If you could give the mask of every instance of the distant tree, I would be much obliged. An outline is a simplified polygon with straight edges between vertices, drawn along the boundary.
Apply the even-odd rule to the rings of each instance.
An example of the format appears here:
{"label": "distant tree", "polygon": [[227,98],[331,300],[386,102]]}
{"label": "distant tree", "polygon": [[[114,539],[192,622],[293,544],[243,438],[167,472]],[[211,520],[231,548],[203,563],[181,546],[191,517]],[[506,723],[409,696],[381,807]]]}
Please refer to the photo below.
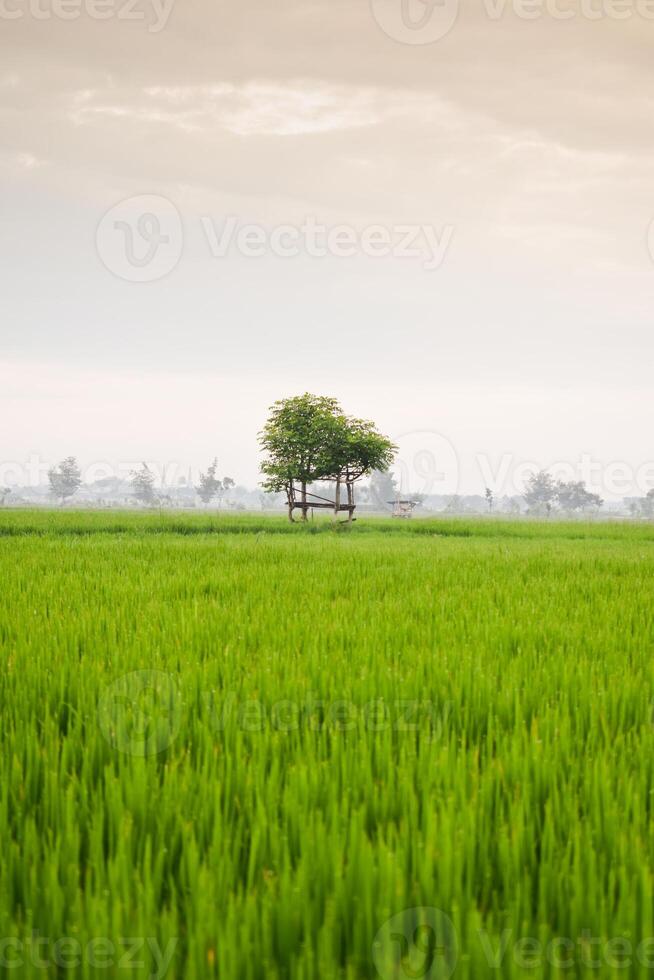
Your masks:
{"label": "distant tree", "polygon": [[556,485],[556,499],[561,509],[567,512],[573,512],[584,511],[590,507],[597,508],[603,506],[603,501],[599,495],[587,491],[584,481],[572,481],[567,483],[560,481]]}
{"label": "distant tree", "polygon": [[148,506],[154,506],[160,501],[154,489],[155,479],[154,473],[150,469],[144,461],[140,469],[131,471],[131,482],[133,497],[142,503]]}
{"label": "distant tree", "polygon": [[503,513],[515,516],[519,515],[521,511],[519,500],[518,498],[505,495],[502,500],[501,508]]}
{"label": "distant tree", "polygon": [[211,500],[218,496],[219,492],[222,488],[222,480],[216,478],[217,462],[217,458],[214,458],[206,473],[200,473],[200,479],[199,486],[196,487],[196,491],[202,502],[206,505],[210,504]]}
{"label": "distant tree", "polygon": [[77,464],[76,458],[71,456],[63,460],[58,466],[51,468],[48,472],[48,477],[51,495],[57,499],[62,503],[75,494],[81,485],[81,472]]}
{"label": "distant tree", "polygon": [[230,477],[224,477],[221,482],[221,485],[219,489],[218,496],[221,505],[224,496],[229,490],[234,488],[236,485],[235,481]]}
{"label": "distant tree", "polygon": [[654,516],[654,488],[649,490],[641,502],[641,513],[645,518],[650,519]]}
{"label": "distant tree", "polygon": [[654,518],[654,488],[648,491],[645,497],[632,499],[627,505],[632,517],[645,519],[649,520]]}
{"label": "distant tree", "polygon": [[388,509],[388,505],[398,497],[399,491],[394,475],[390,470],[383,471],[379,470],[374,470],[370,476],[369,489],[369,498],[371,503],[376,506],[385,510]]}
{"label": "distant tree", "polygon": [[532,473],[527,482],[523,495],[530,513],[543,514],[550,514],[557,495],[557,485],[553,477],[545,471],[542,470],[536,473]]}
{"label": "distant tree", "polygon": [[0,488],[0,506],[4,506],[6,499],[12,492],[11,488],[5,487]]}
{"label": "distant tree", "polygon": [[456,514],[464,512],[465,508],[462,498],[458,495],[454,495],[449,498],[445,508],[445,513],[456,513]]}
{"label": "distant tree", "polygon": [[494,501],[494,495],[492,490],[488,487],[486,487],[485,492],[485,497],[488,507],[489,513],[492,513]]}

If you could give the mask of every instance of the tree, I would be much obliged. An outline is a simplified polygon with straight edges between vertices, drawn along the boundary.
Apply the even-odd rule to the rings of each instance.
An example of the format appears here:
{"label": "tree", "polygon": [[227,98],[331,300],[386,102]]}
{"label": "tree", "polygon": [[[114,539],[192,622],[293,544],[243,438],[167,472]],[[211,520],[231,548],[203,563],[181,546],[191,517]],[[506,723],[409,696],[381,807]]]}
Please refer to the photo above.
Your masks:
{"label": "tree", "polygon": [[557,493],[557,485],[552,476],[542,469],[537,473],[532,473],[527,482],[523,495],[530,513],[540,514],[545,513],[549,516]]}
{"label": "tree", "polygon": [[646,519],[652,519],[654,516],[654,488],[648,491],[645,497],[631,502],[629,506],[632,516],[637,516]]}
{"label": "tree", "polygon": [[269,418],[259,437],[260,445],[267,455],[260,467],[265,479],[261,485],[268,491],[286,491],[289,520],[293,521],[293,489],[296,482],[301,486],[302,520],[307,519],[307,485],[315,480],[319,480],[333,475],[334,463],[330,450],[339,435],[337,418],[343,414],[337,399],[306,394],[277,401],[271,408]]}
{"label": "tree", "polygon": [[195,490],[202,500],[207,506],[213,498],[218,497],[220,505],[226,492],[235,486],[235,481],[230,477],[216,478],[217,462],[217,458],[215,458],[206,473],[200,473],[200,484]]}
{"label": "tree", "polygon": [[206,473],[200,473],[200,482],[196,489],[197,494],[205,505],[209,504],[213,498],[217,496],[222,487],[222,481],[216,478],[217,462],[217,458],[214,458]]}
{"label": "tree", "polygon": [[6,499],[11,493],[12,491],[10,487],[0,487],[0,507],[4,506]]}
{"label": "tree", "polygon": [[370,479],[369,490],[371,503],[378,506],[383,509],[387,509],[389,503],[393,502],[398,496],[398,488],[393,473],[389,470],[374,470],[371,475]]}
{"label": "tree", "polygon": [[222,505],[222,500],[226,492],[235,487],[236,485],[235,481],[230,477],[224,477],[221,482],[221,485],[219,489],[218,494],[220,505]]}
{"label": "tree", "polygon": [[489,513],[492,513],[494,501],[494,495],[492,490],[488,487],[486,487],[485,492],[485,497],[488,507]]}
{"label": "tree", "polygon": [[51,495],[60,500],[62,504],[68,498],[73,496],[77,491],[81,485],[81,472],[77,464],[76,458],[71,456],[63,460],[58,466],[51,468],[48,472],[48,477]]}
{"label": "tree", "polygon": [[519,498],[513,497],[509,497],[508,495],[504,495],[500,504],[502,512],[506,514],[516,515],[516,516],[520,514],[520,507]]}
{"label": "tree", "polygon": [[556,483],[556,499],[562,510],[570,512],[584,511],[589,507],[602,507],[603,501],[598,494],[594,494],[588,491],[583,481],[576,482],[572,481],[567,483],[560,481]]}
{"label": "tree", "polygon": [[155,476],[144,461],[140,469],[131,471],[131,484],[134,497],[141,502],[148,506],[152,506],[156,505],[158,501],[158,497],[154,489]]}
{"label": "tree", "polygon": [[459,495],[454,495],[449,498],[444,511],[446,513],[452,513],[457,514],[464,513],[466,509],[465,505],[462,499]]}

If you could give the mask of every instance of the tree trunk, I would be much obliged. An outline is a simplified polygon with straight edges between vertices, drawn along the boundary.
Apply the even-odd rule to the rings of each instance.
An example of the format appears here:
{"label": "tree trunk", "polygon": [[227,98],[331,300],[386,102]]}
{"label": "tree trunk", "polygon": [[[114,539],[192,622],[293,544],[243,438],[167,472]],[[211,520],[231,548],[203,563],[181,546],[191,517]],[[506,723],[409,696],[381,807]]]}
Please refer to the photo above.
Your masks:
{"label": "tree trunk", "polygon": [[348,482],[347,486],[348,508],[349,506],[348,515],[348,523],[352,523],[353,518],[354,504],[354,489],[352,483]]}
{"label": "tree trunk", "polygon": [[306,523],[307,517],[307,485],[306,481],[302,481],[301,487],[302,489],[302,521]]}
{"label": "tree trunk", "polygon": [[291,483],[286,489],[288,509],[288,518],[290,522],[294,523],[293,510],[293,484]]}
{"label": "tree trunk", "polygon": [[340,508],[341,490],[341,482],[340,477],[337,477],[335,487],[334,515],[334,519],[337,520]]}

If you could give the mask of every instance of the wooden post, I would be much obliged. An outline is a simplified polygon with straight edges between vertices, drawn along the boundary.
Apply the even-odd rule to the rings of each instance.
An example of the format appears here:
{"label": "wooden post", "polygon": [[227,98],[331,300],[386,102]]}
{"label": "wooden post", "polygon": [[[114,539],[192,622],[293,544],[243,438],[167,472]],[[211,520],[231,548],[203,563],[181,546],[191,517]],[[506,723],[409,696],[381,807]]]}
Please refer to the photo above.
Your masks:
{"label": "wooden post", "polygon": [[348,482],[347,485],[348,507],[348,523],[352,523],[353,518],[354,506],[354,490],[352,482]]}
{"label": "wooden post", "polygon": [[337,520],[340,508],[341,486],[341,480],[339,475],[336,479],[335,491],[334,512],[334,519]]}

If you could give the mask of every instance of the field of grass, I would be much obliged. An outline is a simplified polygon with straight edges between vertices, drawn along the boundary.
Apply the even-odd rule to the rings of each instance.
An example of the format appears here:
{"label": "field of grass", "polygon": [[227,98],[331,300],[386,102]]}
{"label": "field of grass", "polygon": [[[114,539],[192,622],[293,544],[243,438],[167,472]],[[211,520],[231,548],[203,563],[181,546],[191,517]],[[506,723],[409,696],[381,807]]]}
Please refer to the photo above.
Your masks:
{"label": "field of grass", "polygon": [[290,526],[281,518],[0,511],[0,718],[0,972],[9,976],[147,977],[270,980],[449,979],[654,976],[654,525],[361,520],[351,529]]}

